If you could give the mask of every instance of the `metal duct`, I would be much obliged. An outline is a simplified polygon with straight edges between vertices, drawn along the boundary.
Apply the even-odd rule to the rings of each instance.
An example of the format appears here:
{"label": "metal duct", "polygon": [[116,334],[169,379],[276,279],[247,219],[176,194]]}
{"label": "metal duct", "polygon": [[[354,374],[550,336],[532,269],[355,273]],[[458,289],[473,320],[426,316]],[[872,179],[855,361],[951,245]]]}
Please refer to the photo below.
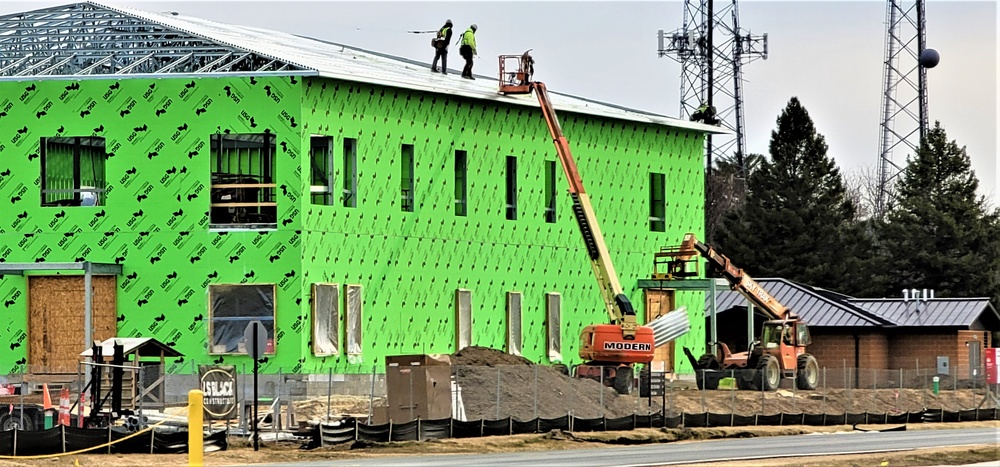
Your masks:
{"label": "metal duct", "polygon": [[659,317],[644,325],[653,329],[655,346],[658,347],[680,337],[689,332],[690,328],[690,324],[687,312],[686,307],[681,307]]}

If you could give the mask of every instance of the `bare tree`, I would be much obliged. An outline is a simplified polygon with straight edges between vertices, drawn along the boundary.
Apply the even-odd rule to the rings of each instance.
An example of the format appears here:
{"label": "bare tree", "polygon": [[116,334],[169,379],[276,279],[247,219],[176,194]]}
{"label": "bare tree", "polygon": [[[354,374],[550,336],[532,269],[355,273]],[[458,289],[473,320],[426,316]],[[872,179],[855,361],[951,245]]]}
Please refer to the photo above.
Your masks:
{"label": "bare tree", "polygon": [[[867,220],[877,217],[877,211],[879,191],[879,178],[876,166],[871,165],[858,168],[845,176],[845,187],[849,198],[854,204],[856,208],[855,221],[861,221]],[[892,206],[896,193],[895,186],[891,185],[887,187],[887,206]]]}

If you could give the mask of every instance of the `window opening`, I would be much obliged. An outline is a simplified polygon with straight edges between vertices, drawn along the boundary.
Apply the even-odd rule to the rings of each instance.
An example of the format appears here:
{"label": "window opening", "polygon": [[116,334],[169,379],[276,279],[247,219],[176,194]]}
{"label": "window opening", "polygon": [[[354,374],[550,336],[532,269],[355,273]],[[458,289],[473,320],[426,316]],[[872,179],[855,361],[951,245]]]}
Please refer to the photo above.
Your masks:
{"label": "window opening", "polygon": [[41,206],[102,206],[106,204],[106,162],[108,157],[104,137],[48,137],[40,139],[41,183]]}
{"label": "window opening", "polygon": [[312,345],[314,355],[321,356],[339,355],[340,307],[340,293],[338,284],[317,283],[312,285],[312,312],[313,332]]}
{"label": "window opening", "polygon": [[328,136],[312,136],[310,147],[311,182],[310,191],[312,205],[332,205],[334,198],[333,194],[334,180],[334,167],[332,154],[333,138]]}
{"label": "window opening", "polygon": [[457,150],[455,153],[455,215],[460,216],[467,216],[468,197],[467,188],[467,152],[463,150]]}
{"label": "window opening", "polygon": [[357,141],[352,138],[344,138],[343,150],[344,162],[344,184],[342,201],[344,207],[357,207]]}
{"label": "window opening", "polygon": [[546,204],[544,214],[546,223],[556,223],[556,198],[557,194],[556,185],[557,178],[556,171],[556,161],[545,161],[545,199]]}
{"label": "window opening", "polygon": [[277,219],[274,173],[274,155],[276,151],[276,136],[269,133],[262,134],[216,134],[212,136],[211,149],[214,170],[211,177],[211,200],[210,221],[211,227],[230,227],[271,228],[276,227]]}
{"label": "window opening", "polygon": [[660,232],[665,231],[665,214],[666,210],[665,193],[665,178],[664,174],[658,173],[650,173],[650,206],[649,223],[651,231]]}
{"label": "window opening", "polygon": [[517,158],[514,156],[506,156],[506,220],[517,220]]}
{"label": "window opening", "polygon": [[507,344],[508,353],[515,355],[521,355],[522,343],[521,318],[522,316],[522,294],[519,292],[508,292],[507,297],[507,321],[508,325],[507,334]]}
{"label": "window opening", "polygon": [[457,351],[472,345],[472,317],[471,290],[463,289],[456,290],[456,323]]}
{"label": "window opening", "polygon": [[546,294],[548,349],[549,359],[553,362],[557,362],[562,360],[561,353],[561,296],[559,293],[551,292]]}
{"label": "window opening", "polygon": [[345,305],[347,322],[346,337],[346,352],[351,359],[352,363],[358,362],[362,353],[362,285],[345,285]]}
{"label": "window opening", "polygon": [[401,209],[405,212],[413,212],[415,203],[414,184],[415,175],[414,174],[414,146],[409,144],[403,144],[401,150]]}
{"label": "window opening", "polygon": [[275,288],[274,284],[220,284],[209,285],[210,315],[209,329],[211,344],[210,351],[214,354],[238,354],[247,352],[247,346],[252,344],[244,341],[244,331],[250,322],[260,320],[267,332],[267,343],[266,354],[274,354]]}

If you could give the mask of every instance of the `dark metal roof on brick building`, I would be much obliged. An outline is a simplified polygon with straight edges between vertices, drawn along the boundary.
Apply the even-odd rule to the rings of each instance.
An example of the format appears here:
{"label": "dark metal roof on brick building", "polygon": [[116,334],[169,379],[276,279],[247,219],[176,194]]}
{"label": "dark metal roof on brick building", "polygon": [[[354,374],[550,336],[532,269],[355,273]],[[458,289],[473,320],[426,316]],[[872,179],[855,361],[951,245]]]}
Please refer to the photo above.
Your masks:
{"label": "dark metal roof on brick building", "polygon": [[970,327],[983,316],[993,322],[1000,320],[1000,316],[987,298],[934,298],[926,300],[878,299],[851,299],[847,302],[870,311],[890,321],[897,326],[930,326],[953,327]]}
{"label": "dark metal roof on brick building", "polygon": [[[755,279],[768,292],[813,327],[874,327],[892,325],[892,323],[844,300],[838,300],[837,297],[851,298],[839,294],[778,278]],[[717,302],[717,309],[720,313],[735,307],[746,307],[746,299],[736,291],[728,290],[720,290],[716,292]]]}

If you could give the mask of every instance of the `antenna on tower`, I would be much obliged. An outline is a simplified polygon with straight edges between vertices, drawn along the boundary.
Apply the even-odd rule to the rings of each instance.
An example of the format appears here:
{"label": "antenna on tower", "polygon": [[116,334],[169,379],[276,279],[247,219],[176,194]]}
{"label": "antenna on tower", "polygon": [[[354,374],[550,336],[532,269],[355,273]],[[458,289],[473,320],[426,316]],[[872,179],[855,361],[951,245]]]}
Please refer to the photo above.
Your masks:
{"label": "antenna on tower", "polygon": [[900,146],[909,153],[915,153],[926,136],[928,125],[928,104],[926,70],[938,65],[940,55],[933,49],[925,49],[925,27],[924,0],[887,0],[885,54],[883,66],[882,113],[878,168],[878,189],[874,216],[879,219],[884,216],[895,193],[894,186],[905,167],[905,158],[902,163],[894,163],[894,150]]}
{"label": "antenna on tower", "polygon": [[685,0],[682,28],[669,33],[658,31],[658,53],[660,57],[668,56],[681,64],[680,97],[680,118],[690,118],[702,104],[717,108],[716,117],[720,125],[732,131],[732,135],[706,135],[707,175],[711,174],[713,161],[726,156],[733,156],[739,168],[739,178],[745,181],[747,173],[745,154],[742,65],[759,58],[767,59],[767,34],[754,35],[740,28],[737,0],[724,1],[721,8],[716,9],[713,0]]}

